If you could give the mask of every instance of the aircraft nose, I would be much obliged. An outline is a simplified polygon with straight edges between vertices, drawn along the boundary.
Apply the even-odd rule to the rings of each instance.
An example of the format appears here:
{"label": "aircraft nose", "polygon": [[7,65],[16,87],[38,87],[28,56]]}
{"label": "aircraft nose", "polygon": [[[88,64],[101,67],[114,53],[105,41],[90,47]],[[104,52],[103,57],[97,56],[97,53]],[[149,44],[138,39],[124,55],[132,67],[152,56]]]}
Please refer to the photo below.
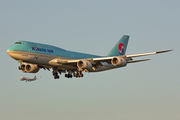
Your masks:
{"label": "aircraft nose", "polygon": [[13,52],[13,51],[12,47],[11,47],[7,49],[7,54],[11,57],[15,59],[16,57],[16,56]]}
{"label": "aircraft nose", "polygon": [[9,47],[7,50],[7,54],[12,57],[12,53],[14,50],[13,46]]}
{"label": "aircraft nose", "polygon": [[10,52],[8,49],[7,51],[8,55]]}
{"label": "aircraft nose", "polygon": [[11,55],[11,51],[12,53],[11,47],[7,49],[7,53],[10,57]]}

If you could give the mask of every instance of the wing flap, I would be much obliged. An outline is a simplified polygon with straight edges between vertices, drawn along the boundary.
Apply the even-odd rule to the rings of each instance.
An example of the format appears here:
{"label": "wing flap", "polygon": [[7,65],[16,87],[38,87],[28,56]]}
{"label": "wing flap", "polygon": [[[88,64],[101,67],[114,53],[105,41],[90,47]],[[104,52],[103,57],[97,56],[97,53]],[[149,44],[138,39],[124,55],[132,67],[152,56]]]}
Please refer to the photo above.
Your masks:
{"label": "wing flap", "polygon": [[137,60],[129,61],[126,63],[133,63],[146,61],[151,60],[149,59],[145,59],[141,60]]}

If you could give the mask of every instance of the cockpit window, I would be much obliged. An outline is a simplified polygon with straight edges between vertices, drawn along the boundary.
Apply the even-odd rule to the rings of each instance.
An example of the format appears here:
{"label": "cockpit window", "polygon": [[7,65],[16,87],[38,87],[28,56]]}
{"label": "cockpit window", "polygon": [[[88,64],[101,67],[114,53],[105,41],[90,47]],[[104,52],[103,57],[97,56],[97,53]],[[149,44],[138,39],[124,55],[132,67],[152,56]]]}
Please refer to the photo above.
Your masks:
{"label": "cockpit window", "polygon": [[15,42],[15,44],[23,44],[20,42]]}

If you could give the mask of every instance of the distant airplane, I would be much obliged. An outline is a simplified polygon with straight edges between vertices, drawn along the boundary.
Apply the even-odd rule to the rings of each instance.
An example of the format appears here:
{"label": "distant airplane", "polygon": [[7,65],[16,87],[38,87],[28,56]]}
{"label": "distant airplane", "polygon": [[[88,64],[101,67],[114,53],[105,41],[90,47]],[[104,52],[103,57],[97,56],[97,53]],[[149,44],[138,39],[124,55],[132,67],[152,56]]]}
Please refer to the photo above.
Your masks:
{"label": "distant airplane", "polygon": [[20,77],[20,81],[27,81],[25,82],[30,81],[28,82],[34,81],[40,78],[36,78],[36,76],[33,78]]}
{"label": "distant airplane", "polygon": [[[43,44],[25,41],[18,41],[7,50],[7,52],[13,59],[17,60],[20,64],[19,68],[22,72],[33,73],[37,73],[41,67],[45,70],[52,68],[52,73],[54,77],[54,79],[59,79],[59,75],[57,74],[65,73],[67,72],[69,74],[65,74],[65,77],[70,78],[72,78],[72,76],[77,77],[83,77],[82,71],[83,72],[98,72],[117,68],[124,67],[129,63],[132,63],[146,61],[150,59],[137,60],[133,60],[132,57],[137,57],[156,54],[161,53],[172,51],[173,50],[169,50],[154,52],[140,54],[126,55],[125,54],[126,50],[129,39],[129,35],[124,35],[118,42],[110,52],[108,55],[104,56],[99,56],[95,55],[76,52],[72,51],[69,51],[50,45]],[[105,42],[99,45],[105,45]],[[92,48],[93,50],[93,45]]]}

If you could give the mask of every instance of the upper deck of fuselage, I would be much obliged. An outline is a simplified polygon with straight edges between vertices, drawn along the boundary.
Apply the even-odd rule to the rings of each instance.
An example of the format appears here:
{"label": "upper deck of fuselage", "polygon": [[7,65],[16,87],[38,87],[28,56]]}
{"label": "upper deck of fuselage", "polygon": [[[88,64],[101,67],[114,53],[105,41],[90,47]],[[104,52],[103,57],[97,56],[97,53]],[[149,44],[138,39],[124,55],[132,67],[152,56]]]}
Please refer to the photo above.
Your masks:
{"label": "upper deck of fuselage", "polygon": [[23,48],[23,50],[29,51],[28,50],[30,49],[26,49],[24,48],[33,47],[40,47],[44,48],[57,49],[63,51],[67,51],[63,49],[61,49],[61,48],[50,45],[40,43],[25,41],[19,41],[15,42],[10,48],[7,49],[10,51],[15,50],[20,48],[18,47]]}
{"label": "upper deck of fuselage", "polygon": [[18,51],[31,53],[42,54],[54,56],[61,57],[76,59],[92,58],[97,57],[101,57],[103,56],[99,56],[90,54],[81,53],[77,52],[69,51],[66,50],[55,46],[39,43],[32,42],[26,41],[19,41],[15,42],[15,44],[8,48],[7,52],[10,51]]}

